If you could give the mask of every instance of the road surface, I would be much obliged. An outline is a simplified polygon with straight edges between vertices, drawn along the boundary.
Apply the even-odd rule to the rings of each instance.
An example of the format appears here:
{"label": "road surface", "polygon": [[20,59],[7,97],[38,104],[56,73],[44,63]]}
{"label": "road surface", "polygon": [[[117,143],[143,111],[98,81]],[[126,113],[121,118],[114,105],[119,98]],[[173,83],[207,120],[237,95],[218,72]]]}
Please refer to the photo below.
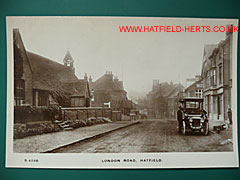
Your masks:
{"label": "road surface", "polygon": [[59,149],[54,152],[57,153],[132,153],[155,152],[211,152],[232,151],[233,147],[232,143],[227,143],[223,144],[220,143],[232,138],[232,133],[230,129],[223,131],[219,134],[215,134],[211,133],[207,136],[199,135],[179,135],[177,131],[177,124],[176,120],[148,120],[150,119],[139,122],[139,124],[116,131],[99,138],[93,139],[86,142],[82,142]]}

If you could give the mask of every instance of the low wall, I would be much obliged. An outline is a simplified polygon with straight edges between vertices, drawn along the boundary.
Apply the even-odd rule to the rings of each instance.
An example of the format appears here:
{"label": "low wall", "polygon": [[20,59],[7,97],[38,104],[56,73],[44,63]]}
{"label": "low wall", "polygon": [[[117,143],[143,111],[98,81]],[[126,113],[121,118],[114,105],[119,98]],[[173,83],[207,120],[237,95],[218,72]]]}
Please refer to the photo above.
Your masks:
{"label": "low wall", "polygon": [[117,121],[121,120],[121,112],[119,111],[113,111],[109,108],[94,107],[86,108],[71,107],[67,108],[61,108],[61,112],[60,117],[59,119],[64,121],[69,120],[79,119],[80,120],[85,120],[92,117],[98,118],[99,117],[104,117],[108,118],[113,121]]}

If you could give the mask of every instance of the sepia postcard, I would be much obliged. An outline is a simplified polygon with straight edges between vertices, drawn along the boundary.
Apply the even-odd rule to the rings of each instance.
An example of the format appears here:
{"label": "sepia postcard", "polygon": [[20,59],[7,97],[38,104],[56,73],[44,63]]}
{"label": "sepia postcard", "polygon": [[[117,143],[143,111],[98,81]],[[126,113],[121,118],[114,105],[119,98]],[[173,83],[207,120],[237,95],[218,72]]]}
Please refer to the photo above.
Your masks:
{"label": "sepia postcard", "polygon": [[29,168],[103,169],[146,168],[206,168],[239,167],[238,157],[237,122],[237,37],[239,29],[237,19],[175,18],[143,17],[99,17],[27,16],[10,16],[6,18],[7,28],[7,121],[6,148],[6,167]]}

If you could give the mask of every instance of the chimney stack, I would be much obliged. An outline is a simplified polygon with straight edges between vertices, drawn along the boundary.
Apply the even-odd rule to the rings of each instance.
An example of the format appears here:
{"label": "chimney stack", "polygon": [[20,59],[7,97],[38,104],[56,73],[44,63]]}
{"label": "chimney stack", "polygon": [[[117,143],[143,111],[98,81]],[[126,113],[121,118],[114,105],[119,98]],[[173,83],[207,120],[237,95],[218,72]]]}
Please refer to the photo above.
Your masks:
{"label": "chimney stack", "polygon": [[84,79],[86,81],[88,81],[88,77],[86,72],[85,74]]}
{"label": "chimney stack", "polygon": [[113,76],[112,71],[106,71],[106,74],[105,75],[108,80],[113,81]]}
{"label": "chimney stack", "polygon": [[119,79],[118,78],[118,76],[114,76],[114,80],[116,83]]}
{"label": "chimney stack", "polygon": [[232,25],[229,24],[227,25],[226,26],[226,35],[227,37],[231,34],[233,33],[233,25],[231,24]]}
{"label": "chimney stack", "polygon": [[90,74],[89,79],[90,84],[92,82],[92,78]]}

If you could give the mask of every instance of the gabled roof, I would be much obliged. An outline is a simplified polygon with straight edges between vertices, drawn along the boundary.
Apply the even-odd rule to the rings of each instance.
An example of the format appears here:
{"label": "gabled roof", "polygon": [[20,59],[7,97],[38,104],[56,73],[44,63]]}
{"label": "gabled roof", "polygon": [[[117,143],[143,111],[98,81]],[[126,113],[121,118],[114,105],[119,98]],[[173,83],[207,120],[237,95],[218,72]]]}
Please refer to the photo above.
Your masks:
{"label": "gabled roof", "polygon": [[201,77],[203,78],[208,70],[211,68],[211,60],[209,59],[205,61],[204,61],[202,66]]}
{"label": "gabled roof", "polygon": [[35,89],[48,90],[52,96],[60,105],[65,106],[69,106],[70,104],[69,97],[72,96],[85,96],[87,92],[89,96],[89,87],[88,83],[83,80],[79,80],[75,75],[73,71],[67,67],[54,61],[36,54],[29,52],[27,52],[28,56],[33,68],[33,88]]}
{"label": "gabled roof", "polygon": [[203,61],[207,60],[209,57],[209,55],[210,57],[214,49],[218,47],[218,45],[216,44],[207,44],[203,46],[205,47],[204,48]]}
{"label": "gabled roof", "polygon": [[211,68],[211,60],[209,58],[212,54],[215,48],[217,48],[217,45],[213,44],[207,44],[209,45],[204,45],[204,48],[203,61],[201,75],[203,77],[207,71]]}
{"label": "gabled roof", "polygon": [[23,42],[21,36],[20,31],[19,33],[19,29],[15,28],[17,29],[13,29],[13,42],[16,46],[20,46],[21,48],[24,52],[23,52],[26,57],[28,63],[30,68],[31,72],[33,72],[33,70],[31,62],[29,59],[28,55]]}
{"label": "gabled roof", "polygon": [[76,82],[67,82],[63,83],[63,86],[64,90],[65,90],[71,93],[71,97],[75,96],[76,97],[84,97],[87,92],[89,97],[90,95],[89,86],[87,81],[83,80],[79,80]]}
{"label": "gabled roof", "polygon": [[91,83],[91,88],[93,88],[95,90],[115,90],[124,91],[124,89],[122,85],[122,81],[113,81],[112,75],[108,74],[105,74],[102,76],[94,82]]}
{"label": "gabled roof", "polygon": [[78,82],[78,78],[75,75],[70,69],[65,66],[54,61],[36,54],[29,52],[27,52],[29,58],[31,62],[33,69],[33,88],[37,89],[50,90],[55,90],[62,89],[62,84],[60,83],[69,82]]}

